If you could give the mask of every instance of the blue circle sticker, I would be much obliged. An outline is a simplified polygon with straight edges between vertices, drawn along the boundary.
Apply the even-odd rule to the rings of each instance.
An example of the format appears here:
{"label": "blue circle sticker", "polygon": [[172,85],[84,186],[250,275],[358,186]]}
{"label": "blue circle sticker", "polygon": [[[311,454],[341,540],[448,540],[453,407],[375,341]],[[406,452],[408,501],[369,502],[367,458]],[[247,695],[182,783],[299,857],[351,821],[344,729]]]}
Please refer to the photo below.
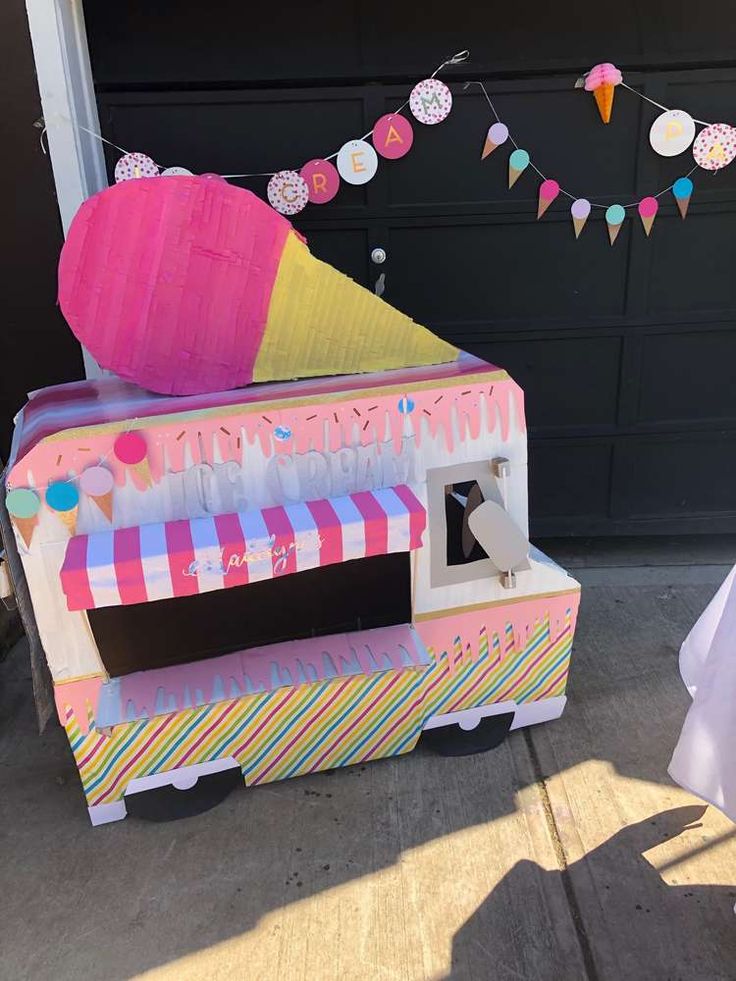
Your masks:
{"label": "blue circle sticker", "polygon": [[292,434],[291,430],[288,426],[278,425],[274,430],[274,436],[277,440],[281,441],[285,441],[291,438]]}
{"label": "blue circle sticker", "polygon": [[398,409],[401,414],[408,414],[412,412],[415,408],[415,404],[413,400],[408,396],[401,398],[398,403]]}

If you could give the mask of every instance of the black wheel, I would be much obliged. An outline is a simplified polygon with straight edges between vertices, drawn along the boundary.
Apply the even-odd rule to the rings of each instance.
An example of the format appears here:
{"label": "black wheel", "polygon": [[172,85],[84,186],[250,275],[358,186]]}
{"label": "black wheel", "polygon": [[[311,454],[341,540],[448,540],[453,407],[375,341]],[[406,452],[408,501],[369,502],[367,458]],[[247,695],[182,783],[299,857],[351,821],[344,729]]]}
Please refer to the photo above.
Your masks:
{"label": "black wheel", "polygon": [[195,785],[188,789],[180,790],[170,784],[124,797],[129,816],[155,822],[169,822],[198,815],[212,809],[220,803],[238,786],[244,785],[240,768],[232,768],[199,777]]}
{"label": "black wheel", "polygon": [[494,749],[502,743],[509,731],[514,719],[514,712],[484,717],[473,730],[464,730],[457,724],[428,729],[421,734],[420,744],[439,755],[451,757],[470,755]]}

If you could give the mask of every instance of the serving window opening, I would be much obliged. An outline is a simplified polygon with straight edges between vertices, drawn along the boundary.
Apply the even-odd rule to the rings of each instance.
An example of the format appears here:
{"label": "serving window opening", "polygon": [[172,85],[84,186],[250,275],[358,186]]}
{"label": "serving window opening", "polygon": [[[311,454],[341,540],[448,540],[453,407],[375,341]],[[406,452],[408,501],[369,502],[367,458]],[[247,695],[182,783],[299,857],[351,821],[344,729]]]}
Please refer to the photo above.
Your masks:
{"label": "serving window opening", "polygon": [[102,607],[88,610],[89,622],[103,662],[111,677],[214,657],[231,652],[286,641],[409,623],[411,619],[411,577],[408,551],[353,560],[228,589],[125,606]]}

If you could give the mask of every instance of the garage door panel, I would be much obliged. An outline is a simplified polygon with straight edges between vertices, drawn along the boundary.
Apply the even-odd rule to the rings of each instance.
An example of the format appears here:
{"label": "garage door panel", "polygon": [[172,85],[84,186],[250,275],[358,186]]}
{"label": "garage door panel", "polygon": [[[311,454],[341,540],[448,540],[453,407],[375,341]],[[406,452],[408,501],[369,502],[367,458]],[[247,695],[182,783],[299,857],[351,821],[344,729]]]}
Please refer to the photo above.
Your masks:
{"label": "garage door panel", "polygon": [[387,298],[420,321],[450,331],[467,321],[520,320],[530,326],[537,320],[568,318],[571,323],[583,317],[622,314],[624,309],[628,229],[623,227],[615,251],[610,248],[603,224],[591,229],[585,248],[578,248],[568,220],[537,222],[528,218],[522,222],[487,225],[420,225],[391,229]]}
{"label": "garage door panel", "polygon": [[641,373],[637,419],[638,423],[708,420],[736,421],[736,331],[732,325],[718,330],[699,329],[691,332],[651,334],[641,339]]}
{"label": "garage door panel", "polygon": [[527,422],[532,433],[586,426],[614,426],[616,422],[620,365],[622,342],[619,336],[575,337],[511,341],[507,340],[468,345],[471,352],[491,362],[504,366],[524,390]]}
{"label": "garage door panel", "polygon": [[529,483],[530,513],[534,520],[562,519],[575,517],[604,519],[608,516],[611,457],[611,446],[607,440],[592,441],[552,440],[540,442],[531,439],[529,449]]}
{"label": "garage door panel", "polygon": [[736,310],[736,237],[733,233],[736,214],[732,211],[699,212],[694,202],[684,227],[679,215],[662,216],[657,219],[651,237],[652,247],[648,310],[653,315]]}
{"label": "garage door panel", "polygon": [[613,518],[643,519],[736,513],[736,433],[724,431],[683,435],[636,437],[620,440],[615,448],[612,481]]}

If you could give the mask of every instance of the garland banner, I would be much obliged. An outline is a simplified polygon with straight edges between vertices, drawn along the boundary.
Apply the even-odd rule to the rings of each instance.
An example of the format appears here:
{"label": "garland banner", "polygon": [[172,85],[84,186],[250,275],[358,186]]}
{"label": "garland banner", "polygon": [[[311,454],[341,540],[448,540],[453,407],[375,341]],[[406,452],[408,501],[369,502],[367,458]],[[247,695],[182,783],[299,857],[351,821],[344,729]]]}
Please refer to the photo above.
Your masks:
{"label": "garland banner", "polygon": [[[538,190],[537,220],[542,218],[553,201],[561,194],[571,200],[570,214],[576,239],[580,236],[593,208],[604,208],[609,241],[614,245],[630,209],[637,208],[646,236],[650,235],[659,207],[659,199],[668,192],[672,193],[682,218],[686,217],[694,186],[691,176],[699,169],[715,172],[730,164],[736,157],[736,128],[726,123],[710,123],[695,119],[684,110],[666,108],[625,83],[622,72],[612,63],[602,63],[595,66],[574,84],[576,88],[582,88],[593,95],[602,122],[608,125],[612,116],[616,88],[620,86],[663,111],[650,126],[649,139],[652,150],[664,157],[672,157],[684,153],[692,146],[694,165],[687,173],[653,195],[648,195],[638,201],[605,205],[576,195],[565,189],[555,180],[547,177],[531,159],[529,152],[518,144],[511,134],[506,123],[501,120],[483,82],[479,81],[467,82],[465,86],[476,85],[480,87],[494,118],[484,137],[480,160],[485,159],[498,148],[508,142],[513,146],[508,161],[508,189],[512,188],[529,168],[542,180]],[[704,127],[696,138],[696,124]]]}

